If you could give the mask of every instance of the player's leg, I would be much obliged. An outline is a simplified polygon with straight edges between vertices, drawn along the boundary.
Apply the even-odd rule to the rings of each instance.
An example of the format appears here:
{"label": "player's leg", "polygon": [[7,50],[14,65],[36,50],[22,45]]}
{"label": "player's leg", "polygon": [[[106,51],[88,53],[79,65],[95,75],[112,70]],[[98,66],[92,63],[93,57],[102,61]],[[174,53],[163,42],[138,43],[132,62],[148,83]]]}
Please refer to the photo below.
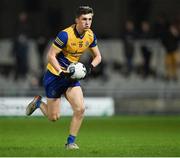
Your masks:
{"label": "player's leg", "polygon": [[[48,115],[47,116],[50,121],[57,121],[59,119],[60,115],[60,100],[62,99],[58,98],[47,98],[47,110],[46,108],[47,112]],[[44,111],[42,110],[43,108],[43,103],[42,106],[41,111]]]}
{"label": "player's leg", "polygon": [[42,100],[41,102],[42,97],[40,96],[35,96],[33,100],[30,102],[26,108],[26,115],[29,116],[37,109],[40,108],[41,103],[42,105]]}
{"label": "player's leg", "polygon": [[28,116],[32,114],[37,108],[41,108],[40,109],[45,116],[48,117],[49,120],[54,121],[58,120],[59,116],[60,108],[60,98],[47,98],[47,104],[45,103],[41,100],[41,96],[35,96],[32,102],[31,101],[26,109],[26,115],[28,115]]}
{"label": "player's leg", "polygon": [[67,88],[67,87],[63,86],[67,84],[67,80],[63,77],[65,76],[57,76],[53,74],[49,71],[45,71],[47,72],[44,75],[43,82],[47,99],[47,103],[45,103],[41,100],[41,96],[38,96],[34,97],[33,101],[29,103],[28,107],[26,109],[26,115],[30,115],[38,108],[40,108],[43,114],[50,120],[54,121],[58,119],[59,118],[60,102],[60,98],[61,96]]}
{"label": "player's leg", "polygon": [[45,115],[44,116],[48,117],[48,104],[47,104],[42,101],[41,102],[40,108],[41,112]]}
{"label": "player's leg", "polygon": [[66,147],[70,149],[78,149],[79,147],[74,143],[75,141],[75,139],[79,131],[81,124],[82,123],[85,109],[83,95],[82,90],[80,86],[75,86],[77,87],[71,87],[67,89],[66,93],[66,97],[70,104],[71,104],[73,111],[73,115],[70,126],[70,134],[67,140],[67,144]]}

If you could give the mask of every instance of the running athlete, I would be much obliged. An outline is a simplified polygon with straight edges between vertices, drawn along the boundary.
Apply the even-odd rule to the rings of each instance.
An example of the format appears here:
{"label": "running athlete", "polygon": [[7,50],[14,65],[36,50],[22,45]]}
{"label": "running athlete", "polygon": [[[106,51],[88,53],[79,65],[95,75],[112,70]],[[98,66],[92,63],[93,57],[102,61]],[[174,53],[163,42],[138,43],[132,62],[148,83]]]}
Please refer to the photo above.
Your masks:
{"label": "running athlete", "polygon": [[69,72],[68,73],[67,68],[70,63],[77,62],[86,49],[90,49],[93,55],[93,59],[89,65],[86,66],[88,76],[94,68],[101,62],[101,55],[99,49],[97,45],[97,40],[95,35],[90,28],[92,23],[93,14],[93,9],[88,6],[80,6],[77,10],[76,14],[75,23],[71,26],[59,32],[57,36],[53,42],[48,52],[47,56],[48,62],[47,66],[47,70],[44,75],[44,85],[47,99],[47,103],[45,103],[41,100],[41,96],[35,96],[33,100],[29,104],[26,109],[26,115],[30,116],[38,107],[42,112],[49,120],[54,121],[58,120],[59,116],[61,100],[62,93],[63,94],[72,107],[73,113],[72,119],[70,125],[69,135],[67,138],[67,142],[65,145],[66,149],[79,149],[78,145],[75,143],[75,139],[79,131],[81,124],[83,120],[85,108],[84,104],[83,93],[79,81],[77,81],[70,79],[71,75],[74,73],[74,69]]}

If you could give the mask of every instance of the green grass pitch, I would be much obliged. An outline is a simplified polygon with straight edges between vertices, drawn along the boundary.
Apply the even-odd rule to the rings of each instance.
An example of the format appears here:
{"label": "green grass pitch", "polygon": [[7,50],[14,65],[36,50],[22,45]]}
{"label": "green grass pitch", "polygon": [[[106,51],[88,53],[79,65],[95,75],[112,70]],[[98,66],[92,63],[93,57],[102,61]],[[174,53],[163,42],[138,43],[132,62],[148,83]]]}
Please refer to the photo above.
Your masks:
{"label": "green grass pitch", "polygon": [[17,156],[15,157],[28,156],[57,157],[81,157],[88,156],[92,157],[96,156],[121,157],[127,156],[128,157],[132,156],[136,157],[157,156],[165,157],[180,156],[180,116],[123,116],[119,117],[86,117],[84,121],[76,142],[80,146],[80,150],[73,151],[65,150],[64,145],[68,134],[70,119],[69,117],[63,117],[58,121],[53,123],[42,117],[0,117],[0,156],[4,157],[6,156],[10,157]]}

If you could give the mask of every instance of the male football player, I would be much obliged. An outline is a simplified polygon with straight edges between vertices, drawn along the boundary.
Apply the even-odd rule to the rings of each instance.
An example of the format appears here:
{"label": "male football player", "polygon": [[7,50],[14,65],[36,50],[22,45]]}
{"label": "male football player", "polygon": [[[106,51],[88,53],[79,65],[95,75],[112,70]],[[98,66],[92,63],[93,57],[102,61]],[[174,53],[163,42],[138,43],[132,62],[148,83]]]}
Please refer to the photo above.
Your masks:
{"label": "male football player", "polygon": [[88,6],[80,6],[77,10],[76,14],[75,23],[71,26],[59,32],[57,36],[51,46],[48,52],[47,57],[48,60],[47,69],[44,76],[44,85],[47,99],[47,103],[45,103],[41,100],[41,96],[35,96],[32,102],[30,102],[26,109],[26,115],[30,115],[38,108],[40,108],[42,112],[49,120],[54,121],[58,120],[59,116],[61,99],[61,95],[64,94],[71,106],[73,111],[73,114],[70,126],[69,136],[68,136],[66,145],[64,146],[68,149],[79,149],[78,145],[74,142],[80,128],[82,122],[85,109],[83,97],[83,93],[79,81],[77,81],[70,79],[72,74],[74,73],[74,69],[67,73],[67,68],[70,63],[79,61],[80,57],[86,49],[90,49],[92,53],[93,57],[92,62],[86,66],[88,76],[94,68],[101,62],[101,55],[97,45],[97,40],[95,35],[90,28],[92,23],[93,15],[93,9]]}

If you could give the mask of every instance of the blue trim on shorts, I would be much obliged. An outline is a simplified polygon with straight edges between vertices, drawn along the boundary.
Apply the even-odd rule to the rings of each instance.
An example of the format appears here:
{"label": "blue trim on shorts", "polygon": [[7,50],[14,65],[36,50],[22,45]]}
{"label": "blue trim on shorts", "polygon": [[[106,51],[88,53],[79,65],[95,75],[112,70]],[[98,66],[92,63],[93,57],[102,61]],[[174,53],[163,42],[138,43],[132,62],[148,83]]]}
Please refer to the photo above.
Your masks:
{"label": "blue trim on shorts", "polygon": [[62,94],[64,94],[69,87],[73,87],[80,86],[80,82],[79,81],[75,81],[68,79],[63,75],[57,76],[53,74],[48,70],[47,70],[44,75],[43,82],[45,89],[45,91],[46,97],[51,98],[60,98]]}

